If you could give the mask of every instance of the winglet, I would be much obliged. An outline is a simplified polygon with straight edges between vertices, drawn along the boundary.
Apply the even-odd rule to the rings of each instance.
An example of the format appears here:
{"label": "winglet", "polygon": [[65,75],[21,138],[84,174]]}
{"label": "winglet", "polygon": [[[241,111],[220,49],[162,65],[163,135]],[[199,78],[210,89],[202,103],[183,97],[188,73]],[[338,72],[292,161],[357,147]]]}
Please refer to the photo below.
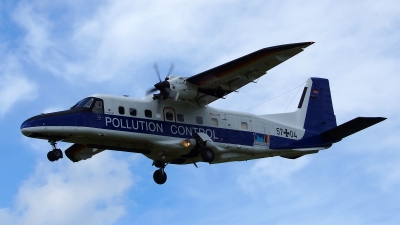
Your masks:
{"label": "winglet", "polygon": [[357,132],[376,124],[386,119],[387,118],[381,117],[358,117],[338,126],[331,129],[322,133],[321,135],[322,137],[334,142],[340,141],[342,139]]}

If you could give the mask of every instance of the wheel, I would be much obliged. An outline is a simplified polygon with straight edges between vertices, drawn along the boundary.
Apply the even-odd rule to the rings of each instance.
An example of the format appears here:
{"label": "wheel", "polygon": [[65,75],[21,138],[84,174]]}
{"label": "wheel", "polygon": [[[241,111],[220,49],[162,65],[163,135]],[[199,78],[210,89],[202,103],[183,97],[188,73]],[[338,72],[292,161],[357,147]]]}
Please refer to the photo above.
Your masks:
{"label": "wheel", "polygon": [[200,154],[204,162],[209,162],[209,163],[213,161],[215,157],[215,155],[211,148],[207,147],[204,147],[200,149]]}
{"label": "wheel", "polygon": [[153,178],[156,183],[160,185],[165,183],[167,179],[167,175],[164,170],[160,169],[159,169],[155,171],[153,175]]}
{"label": "wheel", "polygon": [[55,149],[51,151],[50,150],[47,154],[47,159],[48,157],[49,161],[53,162],[59,160],[57,159],[63,158],[63,154],[61,150],[59,149]]}
{"label": "wheel", "polygon": [[63,158],[63,154],[61,150],[59,149],[54,149],[53,152],[54,157],[55,155],[56,160],[61,159],[59,158]]}
{"label": "wheel", "polygon": [[55,155],[54,157],[54,152],[53,151],[49,151],[47,154],[47,157],[49,161],[54,162],[56,159]]}

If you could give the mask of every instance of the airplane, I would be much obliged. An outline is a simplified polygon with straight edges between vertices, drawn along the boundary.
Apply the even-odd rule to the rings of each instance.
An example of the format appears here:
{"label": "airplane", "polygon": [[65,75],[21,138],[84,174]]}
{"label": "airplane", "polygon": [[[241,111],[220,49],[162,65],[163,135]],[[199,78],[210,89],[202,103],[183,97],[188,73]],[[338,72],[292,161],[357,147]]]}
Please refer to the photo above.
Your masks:
{"label": "airplane", "polygon": [[[27,137],[47,140],[53,148],[47,154],[47,158],[53,162],[63,158],[63,151],[55,146],[59,141],[73,143],[64,153],[73,163],[88,159],[106,150],[140,153],[152,160],[156,169],[152,177],[157,184],[164,184],[168,178],[164,168],[169,164],[185,165],[203,162],[213,164],[248,160],[278,156],[290,159],[294,159],[330,148],[335,143],[350,135],[383,121],[385,117],[358,117],[338,126],[333,108],[329,82],[326,78],[310,77],[306,82],[297,108],[294,112],[264,115],[213,108],[209,104],[230,94],[250,83],[254,83],[269,70],[301,52],[315,42],[302,42],[264,48],[211,69],[190,77],[171,76],[172,65],[164,81],[162,81],[157,65],[154,66],[159,80],[143,99],[136,99],[125,96],[97,94],[82,99],[68,110],[37,115],[24,121],[21,126],[21,133]],[[158,90],[158,94],[149,95]]]}

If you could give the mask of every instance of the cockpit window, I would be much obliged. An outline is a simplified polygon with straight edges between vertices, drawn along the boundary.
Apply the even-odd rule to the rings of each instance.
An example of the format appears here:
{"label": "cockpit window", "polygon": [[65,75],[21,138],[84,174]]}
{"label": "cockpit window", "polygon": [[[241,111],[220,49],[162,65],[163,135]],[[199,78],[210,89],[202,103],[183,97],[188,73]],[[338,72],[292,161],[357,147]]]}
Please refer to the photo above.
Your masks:
{"label": "cockpit window", "polygon": [[92,110],[93,113],[99,114],[103,114],[103,104],[102,100],[96,100],[94,106]]}
{"label": "cockpit window", "polygon": [[93,98],[89,98],[91,97],[87,98],[86,98],[82,100],[77,103],[72,107],[71,108],[71,109],[78,108],[90,108],[92,103],[93,103]]}

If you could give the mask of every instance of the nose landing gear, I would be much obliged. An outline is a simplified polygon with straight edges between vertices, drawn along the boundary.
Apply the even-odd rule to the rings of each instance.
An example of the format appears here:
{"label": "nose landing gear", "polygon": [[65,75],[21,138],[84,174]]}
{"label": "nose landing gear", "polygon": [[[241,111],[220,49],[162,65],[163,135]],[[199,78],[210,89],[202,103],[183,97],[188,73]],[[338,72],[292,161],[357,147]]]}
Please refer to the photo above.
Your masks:
{"label": "nose landing gear", "polygon": [[165,183],[167,179],[167,175],[164,170],[167,164],[161,161],[154,161],[153,164],[155,166],[158,168],[153,174],[153,178],[156,183],[160,185],[164,184]]}
{"label": "nose landing gear", "polygon": [[167,175],[164,170],[164,168],[161,168],[157,170],[153,173],[153,178],[156,183],[160,185],[165,183],[167,179]]}
{"label": "nose landing gear", "polygon": [[53,150],[48,152],[47,155],[48,160],[52,162],[59,160],[59,159],[64,157],[63,156],[62,150],[56,148],[56,141],[52,139],[50,139],[49,142],[53,148]]}

